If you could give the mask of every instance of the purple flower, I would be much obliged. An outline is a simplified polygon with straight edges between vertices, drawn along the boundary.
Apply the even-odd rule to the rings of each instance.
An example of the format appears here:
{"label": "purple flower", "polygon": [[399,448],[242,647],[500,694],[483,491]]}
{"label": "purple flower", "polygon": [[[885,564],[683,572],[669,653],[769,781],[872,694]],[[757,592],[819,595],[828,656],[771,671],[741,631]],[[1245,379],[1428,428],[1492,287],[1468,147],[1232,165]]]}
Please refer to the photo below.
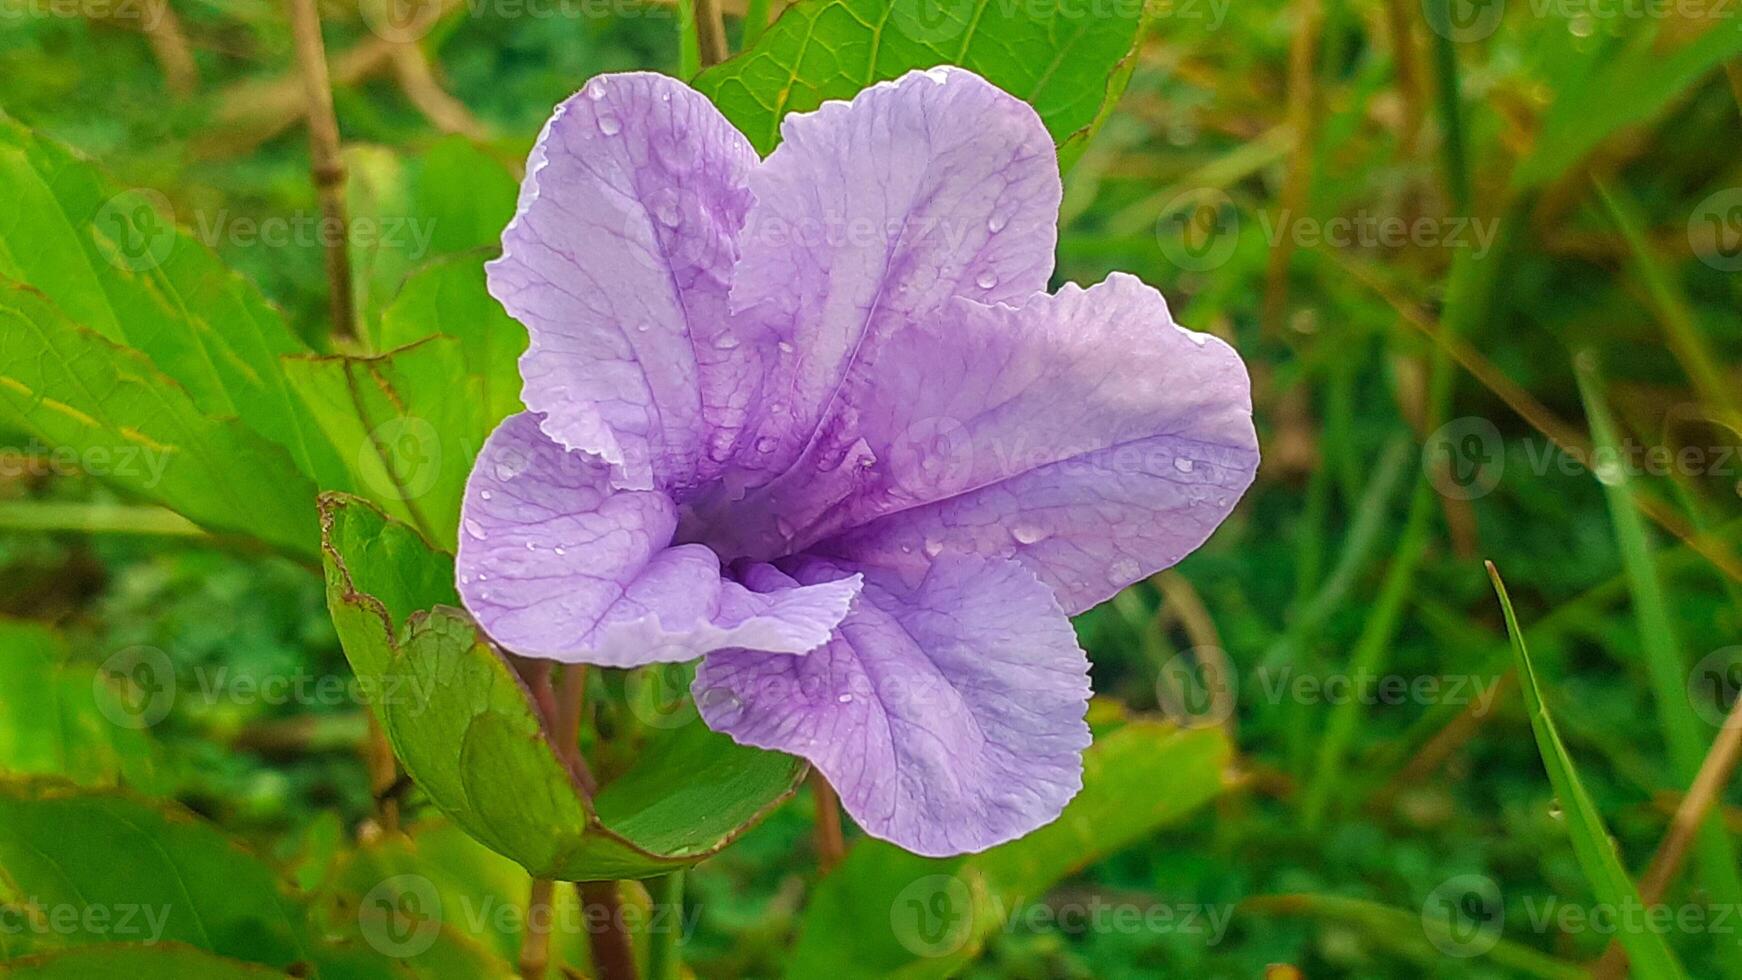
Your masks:
{"label": "purple flower", "polygon": [[621,667],[703,658],[692,689],[705,723],[742,743],[801,755],[822,771],[862,829],[926,856],[978,851],[1049,823],[1081,786],[1089,666],[1067,619],[1182,558],[1209,537],[1253,479],[1258,460],[1244,365],[1222,341],[1176,327],[1161,295],[1129,275],[1048,295],[1062,189],[1052,140],[1032,108],[968,71],[938,67],[783,120],[781,146],[764,161],[702,95],[660,74],[601,75],[558,108],[536,144],[501,258],[488,267],[491,291],[532,336],[521,363],[527,412],[507,419],[486,443],[466,488],[457,568],[463,601],[491,637],[521,655]]}

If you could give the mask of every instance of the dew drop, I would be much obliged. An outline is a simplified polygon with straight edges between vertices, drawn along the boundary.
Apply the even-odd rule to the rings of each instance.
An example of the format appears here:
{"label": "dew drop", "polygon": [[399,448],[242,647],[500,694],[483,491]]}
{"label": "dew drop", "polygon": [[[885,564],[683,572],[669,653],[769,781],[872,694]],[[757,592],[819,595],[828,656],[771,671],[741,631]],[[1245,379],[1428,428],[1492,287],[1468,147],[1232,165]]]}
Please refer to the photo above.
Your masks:
{"label": "dew drop", "polygon": [[[480,540],[484,540],[486,536],[484,531],[480,525],[474,520],[468,518],[463,522],[465,531],[474,538]],[[485,576],[480,575],[480,580]]]}
{"label": "dew drop", "polygon": [[1011,533],[1014,540],[1020,544],[1027,545],[1035,544],[1045,539],[1048,535],[1044,529],[1030,525],[1019,524],[1012,529]]}
{"label": "dew drop", "polygon": [[777,344],[779,350],[783,353],[791,353],[795,350],[793,344],[787,341],[783,340]]}
{"label": "dew drop", "polygon": [[757,452],[765,454],[770,453],[776,448],[777,443],[773,436],[764,436],[757,439],[755,443],[755,448]]}
{"label": "dew drop", "polygon": [[997,234],[1005,228],[1008,222],[1007,216],[995,213],[989,219],[987,224],[988,232],[992,234]]}
{"label": "dew drop", "polygon": [[615,116],[609,115],[600,115],[597,120],[597,127],[600,132],[607,136],[615,135],[621,131],[621,123]]}
{"label": "dew drop", "polygon": [[985,271],[980,274],[976,280],[977,285],[983,289],[992,289],[998,284],[999,280],[996,274],[990,271]]}
{"label": "dew drop", "polygon": [[726,688],[708,688],[702,692],[698,700],[699,707],[713,714],[711,721],[715,724],[729,726],[737,721],[743,710],[743,702],[736,694]]}
{"label": "dew drop", "polygon": [[645,333],[649,330],[650,326],[647,322],[638,323],[635,328],[638,333]]}
{"label": "dew drop", "polygon": [[716,349],[723,350],[731,350],[737,348],[740,343],[736,337],[729,333],[724,333],[715,340],[713,345]]}
{"label": "dew drop", "polygon": [[561,546],[556,546],[553,550],[557,556],[561,556],[566,555],[566,549]]}
{"label": "dew drop", "polygon": [[480,491],[480,497],[484,500],[491,500],[493,497],[493,492],[487,489]]}
{"label": "dew drop", "polygon": [[853,695],[850,693],[842,693],[837,699],[838,703],[846,704],[853,702]]}
{"label": "dew drop", "polygon": [[1121,585],[1135,581],[1141,576],[1141,568],[1135,560],[1127,558],[1116,561],[1109,569],[1108,576],[1110,582]]}
{"label": "dew drop", "polygon": [[487,573],[484,572],[480,572],[477,577],[479,582],[487,581],[489,577]]}
{"label": "dew drop", "polygon": [[1189,473],[1193,472],[1195,465],[1194,461],[1188,458],[1182,457],[1176,457],[1173,461],[1174,468],[1181,473]]}
{"label": "dew drop", "polygon": [[525,542],[525,548],[530,552],[538,550],[535,542],[529,540]]}
{"label": "dew drop", "polygon": [[605,94],[605,83],[601,80],[595,79],[586,86],[586,94],[589,99],[596,102],[602,99]]}
{"label": "dew drop", "polygon": [[928,540],[924,543],[923,550],[927,557],[935,558],[943,551],[943,544],[941,540],[933,538]]}

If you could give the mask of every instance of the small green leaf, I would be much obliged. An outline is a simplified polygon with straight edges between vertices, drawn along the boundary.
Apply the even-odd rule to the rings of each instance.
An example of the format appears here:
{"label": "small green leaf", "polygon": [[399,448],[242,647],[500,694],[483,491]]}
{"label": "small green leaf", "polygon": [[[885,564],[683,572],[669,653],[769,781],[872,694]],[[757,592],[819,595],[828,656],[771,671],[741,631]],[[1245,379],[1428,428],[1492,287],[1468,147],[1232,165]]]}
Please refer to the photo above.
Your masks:
{"label": "small green leaf", "polygon": [[378,341],[383,349],[400,348],[437,334],[456,338],[461,344],[467,371],[476,379],[486,416],[494,422],[521,410],[518,359],[528,344],[527,331],[487,292],[483,263],[476,251],[433,262],[412,275],[382,317]]}
{"label": "small green leaf", "polygon": [[[1614,911],[1641,907],[1640,895],[1626,873],[1598,809],[1586,791],[1545,704],[1545,700],[1508,593],[1497,569],[1489,562],[1488,570],[1502,607],[1519,674],[1519,684],[1538,747],[1555,794],[1561,805],[1577,860],[1598,901]],[[1617,927],[1616,938],[1627,951],[1634,974],[1647,980],[1685,976],[1661,933],[1627,917],[1631,921],[1630,927]]]}
{"label": "small green leaf", "polygon": [[813,110],[825,100],[848,98],[873,83],[898,77],[912,69],[951,64],[970,69],[1034,106],[1059,147],[1062,165],[1072,163],[1122,92],[1134,66],[1133,51],[1145,26],[1146,4],[1118,5],[1091,13],[1059,0],[1010,5],[981,0],[802,0],[786,10],[749,50],[698,75],[695,82],[764,154],[779,142],[779,122],[787,113]]}
{"label": "small green leaf", "polygon": [[806,914],[786,975],[790,977],[942,977],[952,975],[977,954],[985,939],[1025,903],[1036,900],[1058,881],[1179,819],[1224,791],[1231,748],[1220,728],[1181,730],[1166,724],[1141,720],[1100,736],[1085,756],[1084,787],[1056,821],[1018,840],[975,855],[941,860],[918,857],[879,840],[863,838],[822,882]]}
{"label": "small green leaf", "polygon": [[688,865],[719,851],[796,789],[806,767],[793,757],[741,747],[697,722],[661,732],[644,747],[629,770],[603,786],[595,800],[586,799],[557,755],[519,675],[456,604],[451,558],[427,546],[415,532],[355,498],[333,494],[320,500],[329,603],[344,649],[406,770],[436,805],[481,842],[518,862],[535,876],[572,880],[649,877]]}
{"label": "small green leaf", "polygon": [[456,545],[460,502],[471,463],[497,419],[487,414],[477,380],[468,376],[466,355],[459,340],[447,337],[434,337],[378,356],[312,356],[287,359],[285,368],[294,388],[352,471],[352,482],[396,517],[414,524],[426,535],[448,548]]}

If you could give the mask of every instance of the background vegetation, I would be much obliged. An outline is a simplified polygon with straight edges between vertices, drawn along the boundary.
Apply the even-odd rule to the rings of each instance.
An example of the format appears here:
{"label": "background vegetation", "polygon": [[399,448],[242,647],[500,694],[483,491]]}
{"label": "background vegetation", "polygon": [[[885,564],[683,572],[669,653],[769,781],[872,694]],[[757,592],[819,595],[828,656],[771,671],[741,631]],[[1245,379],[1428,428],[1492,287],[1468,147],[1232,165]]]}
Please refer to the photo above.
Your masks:
{"label": "background vegetation", "polygon": [[[1623,975],[1609,946],[1636,886],[1601,871],[1610,836],[1626,875],[1681,918],[1632,931],[1634,970],[1659,976],[1642,935],[1660,936],[1688,976],[1742,972],[1742,901],[1726,769],[1693,808],[1712,822],[1680,859],[1664,856],[1674,817],[1712,745],[1735,747],[1724,719],[1742,684],[1742,10],[1722,1],[1152,0],[1127,89],[1095,139],[1071,144],[1058,279],[1091,282],[1122,268],[1163,289],[1183,323],[1230,338],[1251,364],[1265,463],[1254,491],[1203,551],[1078,620],[1093,661],[1101,776],[1125,805],[1013,858],[936,868],[865,844],[819,880],[808,792],[687,876],[683,968],[705,977],[879,973],[900,968],[1007,977],[1263,976],[1458,977]],[[435,948],[389,965],[441,978],[509,973],[522,943],[517,910],[526,875],[443,823],[413,786],[386,781],[313,564],[201,531],[0,416],[0,769],[129,787],[137,813],[9,794],[0,853],[0,960],[100,942],[105,930],[33,925],[31,846],[69,834],[116,848],[91,857],[90,881],[114,883],[139,853],[159,850],[193,903],[231,910],[188,944],[276,969],[368,977],[401,934],[369,918],[368,902],[401,873],[432,884],[446,912]],[[284,4],[272,0],[0,1],[0,108],[21,125],[73,147],[256,284],[317,350],[331,345],[319,215]],[[365,322],[380,322],[409,277],[477,266],[511,210],[517,169],[551,106],[599,71],[682,68],[678,11],[646,0],[472,2],[409,34],[349,2],[321,3],[349,181],[357,297]],[[599,726],[655,729],[677,712],[672,677],[594,677]],[[1009,920],[970,929],[933,921],[939,874],[1014,897]],[[1505,574],[1534,666],[1523,681],[1482,559]],[[252,857],[189,858],[207,833],[240,840]],[[584,934],[558,930],[558,958],[585,972]],[[23,213],[16,184],[0,190],[0,231]],[[202,821],[163,816],[146,798],[175,801]],[[1122,15],[1080,0],[1083,23]],[[28,262],[11,235],[4,270]],[[726,9],[736,51],[742,12]]]}

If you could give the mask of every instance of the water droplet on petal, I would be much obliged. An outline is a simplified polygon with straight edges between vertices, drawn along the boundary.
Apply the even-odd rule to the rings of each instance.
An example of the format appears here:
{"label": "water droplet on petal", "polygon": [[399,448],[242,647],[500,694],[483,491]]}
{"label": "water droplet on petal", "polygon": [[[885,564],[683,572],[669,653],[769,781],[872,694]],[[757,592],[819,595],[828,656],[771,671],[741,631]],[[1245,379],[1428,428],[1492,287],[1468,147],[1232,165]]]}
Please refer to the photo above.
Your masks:
{"label": "water droplet on petal", "polygon": [[989,234],[997,234],[1007,225],[1008,219],[1006,215],[994,213],[989,219],[987,226]]}
{"label": "water droplet on petal", "polygon": [[697,702],[706,714],[710,714],[710,721],[717,726],[729,726],[737,722],[742,713],[744,703],[734,692],[725,688],[709,688],[701,692]]}
{"label": "water droplet on petal", "polygon": [[1115,561],[1107,573],[1111,583],[1122,585],[1133,582],[1141,577],[1141,568],[1135,560],[1125,558]]}
{"label": "water droplet on petal", "polygon": [[737,348],[741,342],[733,335],[729,333],[723,333],[715,340],[713,345],[716,349],[723,350],[731,350]]}
{"label": "water droplet on petal", "polygon": [[621,122],[614,116],[606,114],[607,115],[600,115],[597,120],[597,127],[600,132],[607,136],[615,135],[621,131]]}
{"label": "water droplet on petal", "polygon": [[792,353],[794,349],[794,345],[787,341],[783,340],[777,344],[779,350],[783,353]]}
{"label": "water droplet on petal", "polygon": [[1017,543],[1024,545],[1032,545],[1044,540],[1048,535],[1046,530],[1032,525],[1018,524],[1011,531],[1012,536]]}
{"label": "water droplet on petal", "polygon": [[1194,461],[1185,457],[1176,457],[1173,461],[1174,468],[1181,473],[1189,473],[1193,472],[1195,465]]}
{"label": "water droplet on petal", "polygon": [[979,287],[983,289],[992,289],[998,284],[999,280],[996,274],[988,270],[982,273],[977,277],[976,282]]}
{"label": "water droplet on petal", "polygon": [[538,550],[535,542],[529,540],[525,542],[525,547],[529,552]]}
{"label": "water droplet on petal", "polygon": [[846,704],[853,702],[853,695],[850,693],[842,693],[837,699],[838,703]]}
{"label": "water droplet on petal", "polygon": [[492,499],[493,495],[492,491],[486,489],[480,491],[480,498],[487,501]]}
{"label": "water droplet on petal", "polygon": [[566,550],[563,546],[558,546],[553,549],[554,553],[558,556],[566,555]]}
{"label": "water droplet on petal", "polygon": [[605,96],[605,81],[598,79],[593,79],[586,87],[585,92],[588,98],[593,101],[599,101]]}
{"label": "water droplet on petal", "polygon": [[943,544],[941,540],[933,538],[926,541],[923,548],[925,554],[929,557],[935,558],[943,551]]}
{"label": "water droplet on petal", "polygon": [[[473,519],[467,518],[463,523],[465,531],[474,538],[480,540],[484,540],[486,536],[482,527]],[[483,579],[482,574],[479,579]]]}
{"label": "water droplet on petal", "polygon": [[757,452],[765,454],[770,453],[776,448],[777,442],[775,438],[771,436],[764,436],[757,439],[755,443],[755,448]]}

